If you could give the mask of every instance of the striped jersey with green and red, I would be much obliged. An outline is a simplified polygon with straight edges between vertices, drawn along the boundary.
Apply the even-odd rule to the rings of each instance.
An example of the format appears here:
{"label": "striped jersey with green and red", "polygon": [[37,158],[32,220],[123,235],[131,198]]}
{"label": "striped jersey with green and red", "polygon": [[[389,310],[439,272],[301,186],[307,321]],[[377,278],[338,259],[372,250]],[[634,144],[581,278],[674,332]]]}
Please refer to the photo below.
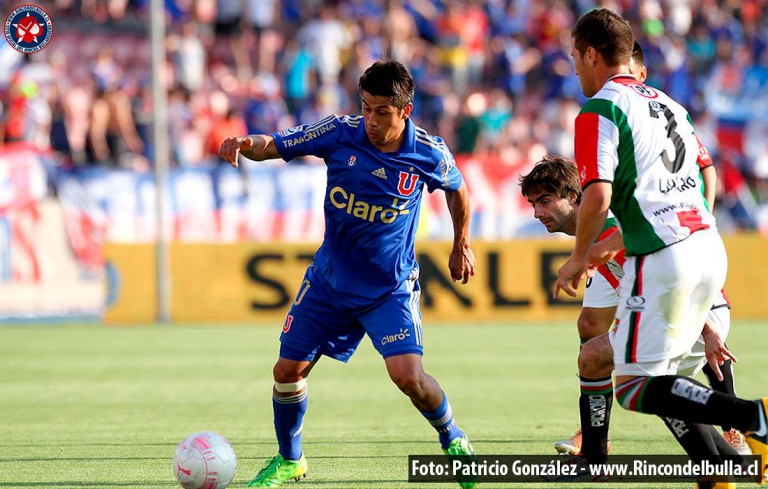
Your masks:
{"label": "striped jersey with green and red", "polygon": [[609,80],[598,93],[583,106],[575,125],[575,156],[582,187],[598,182],[610,183],[612,188],[611,210],[620,224],[627,256],[635,256],[648,254],[685,239],[693,232],[715,226],[714,217],[708,211],[703,197],[699,158],[701,146],[694,133],[694,129],[687,111],[661,91],[639,83],[630,75],[616,75]]}
{"label": "striped jersey with green and red", "polygon": [[[597,267],[597,270],[615,290],[618,290],[620,282],[623,276],[623,265],[626,260],[624,248],[612,259],[606,263]],[[597,242],[604,240],[616,232],[619,232],[615,217],[609,212],[609,216],[606,221],[602,230],[596,241]]]}

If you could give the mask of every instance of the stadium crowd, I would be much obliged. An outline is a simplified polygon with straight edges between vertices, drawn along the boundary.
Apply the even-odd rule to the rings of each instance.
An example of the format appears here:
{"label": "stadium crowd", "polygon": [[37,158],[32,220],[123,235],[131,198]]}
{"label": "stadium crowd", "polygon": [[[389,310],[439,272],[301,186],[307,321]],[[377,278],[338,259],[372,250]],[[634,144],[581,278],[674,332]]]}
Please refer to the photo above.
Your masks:
{"label": "stadium crowd", "polygon": [[[721,185],[717,197],[728,218],[720,223],[725,230],[758,229],[768,233],[768,0],[335,0],[166,0],[167,28],[167,81],[173,166],[220,165],[216,152],[226,135],[269,132],[318,119],[329,113],[359,113],[357,82],[362,70],[378,58],[392,57],[408,65],[416,81],[415,120],[428,131],[442,136],[457,155],[471,154],[501,168],[525,168],[548,152],[573,158],[573,121],[584,101],[570,56],[570,27],[581,13],[598,6],[612,8],[632,21],[651,73],[646,84],[657,86],[685,105],[692,115],[700,138],[716,159]],[[152,114],[148,0],[54,0],[37,3],[51,15],[55,36],[43,52],[24,56],[3,43],[0,49],[0,145],[23,140],[53,154],[61,167],[98,165],[147,171],[150,167]]]}

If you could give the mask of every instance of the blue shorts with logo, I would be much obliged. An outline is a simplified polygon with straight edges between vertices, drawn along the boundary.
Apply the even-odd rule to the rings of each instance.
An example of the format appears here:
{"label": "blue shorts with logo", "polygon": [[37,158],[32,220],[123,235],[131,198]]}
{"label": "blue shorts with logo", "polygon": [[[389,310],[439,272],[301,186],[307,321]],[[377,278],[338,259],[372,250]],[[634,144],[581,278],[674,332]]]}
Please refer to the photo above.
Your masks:
{"label": "blue shorts with logo", "polygon": [[423,354],[421,318],[419,307],[420,289],[417,270],[413,271],[407,280],[391,293],[377,300],[336,292],[311,265],[307,270],[298,293],[285,320],[280,338],[281,343],[280,356],[294,361],[306,361],[324,355],[347,363],[366,333],[376,349],[384,358],[401,354],[414,353]]}

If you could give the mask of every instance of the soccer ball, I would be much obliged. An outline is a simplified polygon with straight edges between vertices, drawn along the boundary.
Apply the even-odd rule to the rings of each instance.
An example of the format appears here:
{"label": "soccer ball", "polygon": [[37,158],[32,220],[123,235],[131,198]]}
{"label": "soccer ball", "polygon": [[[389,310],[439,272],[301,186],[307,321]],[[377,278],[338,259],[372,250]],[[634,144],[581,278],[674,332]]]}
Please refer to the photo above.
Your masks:
{"label": "soccer ball", "polygon": [[176,477],[181,486],[186,489],[224,489],[230,484],[236,472],[237,462],[235,454],[229,442],[223,437],[213,432],[198,432],[190,435],[181,442],[176,449],[173,459],[173,470]]}

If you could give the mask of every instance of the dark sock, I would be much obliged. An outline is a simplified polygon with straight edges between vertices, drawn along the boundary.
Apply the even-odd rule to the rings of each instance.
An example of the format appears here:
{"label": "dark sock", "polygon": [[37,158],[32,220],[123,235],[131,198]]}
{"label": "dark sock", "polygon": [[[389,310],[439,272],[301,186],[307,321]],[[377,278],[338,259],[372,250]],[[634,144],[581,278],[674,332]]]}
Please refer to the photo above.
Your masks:
{"label": "dark sock", "polygon": [[622,406],[629,410],[678,419],[684,419],[688,422],[712,425],[713,424],[731,426],[742,431],[748,430],[758,414],[758,404],[714,391],[695,380],[679,376],[667,375],[654,377],[639,377],[616,387],[617,397]]}
{"label": "dark sock", "polygon": [[[708,460],[713,463],[722,463],[721,453],[715,440],[715,437],[722,439],[722,435],[712,428],[712,426],[694,423],[683,420],[671,418],[662,418],[678,442],[694,462],[700,462],[704,460]],[[710,477],[698,477],[696,486],[700,489],[718,487],[713,485]]]}
{"label": "dark sock", "polygon": [[[719,381],[711,366],[707,362],[702,371],[706,376],[712,389],[721,393],[733,396],[735,396],[735,389],[732,366],[732,360],[726,360],[720,368],[723,376],[723,380]],[[732,427],[729,425],[723,425],[722,427],[723,431],[729,431]]]}
{"label": "dark sock", "polygon": [[607,462],[608,448],[607,448],[610,417],[613,399],[613,391],[612,380],[610,376],[600,379],[591,379],[580,377],[581,394],[579,400],[580,421],[582,432],[582,445],[581,452],[590,464],[598,464]]}
{"label": "dark sock", "polygon": [[713,462],[719,458],[719,452],[711,431],[710,430],[711,426],[693,423],[683,420],[667,417],[662,417],[662,419],[675,438],[689,456],[694,461],[702,461],[707,459]]}
{"label": "dark sock", "polygon": [[741,458],[742,463],[744,458],[737,452],[735,448],[728,443],[724,438],[713,426],[709,426],[709,429],[718,452],[721,456],[728,457],[737,457]]}

